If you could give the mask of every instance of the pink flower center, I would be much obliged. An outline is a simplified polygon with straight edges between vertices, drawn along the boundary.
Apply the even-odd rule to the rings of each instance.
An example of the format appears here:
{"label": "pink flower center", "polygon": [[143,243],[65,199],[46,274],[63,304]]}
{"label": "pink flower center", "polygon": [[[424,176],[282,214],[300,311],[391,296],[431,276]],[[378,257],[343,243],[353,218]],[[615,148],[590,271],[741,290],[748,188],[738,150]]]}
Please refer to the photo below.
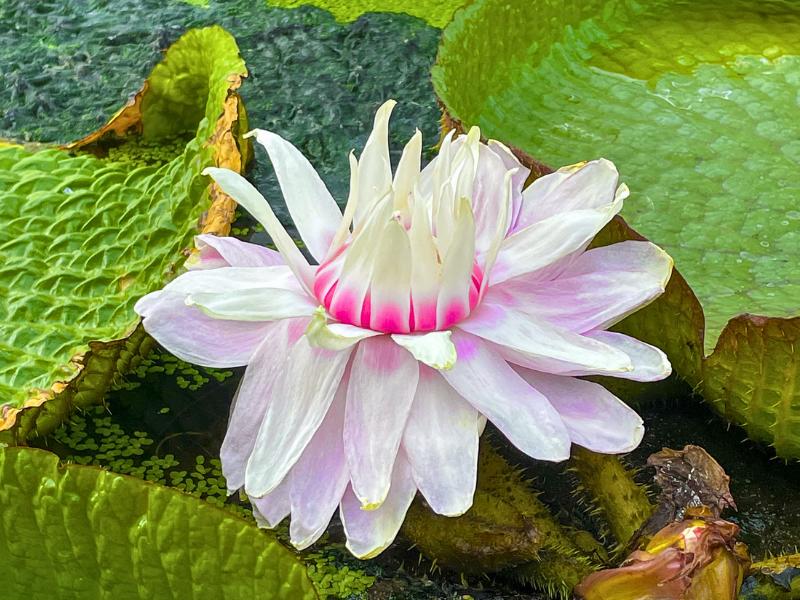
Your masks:
{"label": "pink flower center", "polygon": [[[406,333],[445,330],[467,317],[478,303],[483,276],[481,268],[474,261],[467,294],[433,294],[425,298],[415,298],[413,292],[409,293],[408,301],[402,298],[393,299],[385,294],[376,294],[373,287],[368,286],[365,292],[347,289],[337,277],[331,262],[326,262],[318,267],[315,278],[314,293],[329,315],[340,322],[387,333]],[[378,295],[385,300],[378,305],[372,298]]]}

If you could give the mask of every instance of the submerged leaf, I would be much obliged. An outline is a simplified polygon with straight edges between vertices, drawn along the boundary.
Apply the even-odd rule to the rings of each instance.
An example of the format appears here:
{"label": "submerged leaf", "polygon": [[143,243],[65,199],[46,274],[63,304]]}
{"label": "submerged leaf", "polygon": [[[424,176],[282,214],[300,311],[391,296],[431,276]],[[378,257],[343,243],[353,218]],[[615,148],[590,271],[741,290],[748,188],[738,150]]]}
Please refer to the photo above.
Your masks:
{"label": "submerged leaf", "polygon": [[4,598],[40,597],[117,599],[132,598],[230,599],[259,598],[306,600],[317,598],[303,564],[271,535],[227,511],[173,489],[91,467],[73,465],[59,466],[58,456],[39,449],[9,448],[0,451],[0,513],[4,516],[0,531],[0,575]]}
{"label": "submerged leaf", "polygon": [[[236,137],[242,110],[236,90],[246,72],[233,37],[217,26],[187,32],[168,52],[147,81],[142,91],[101,130],[70,146],[72,150],[87,149],[104,158],[52,149],[35,152],[16,145],[0,147],[0,219],[4,224],[0,236],[0,431],[14,429],[3,438],[13,442],[50,431],[65,417],[72,405],[85,406],[99,400],[117,373],[130,367],[151,343],[137,327],[138,320],[132,309],[137,298],[163,284],[172,276],[207,210],[204,231],[225,234],[233,216],[234,203],[200,175],[204,166],[221,165],[241,172],[243,161]],[[154,160],[151,154],[174,147],[178,140],[179,155]],[[141,132],[141,138],[124,138],[122,147],[118,135]],[[112,159],[130,149],[127,160]]]}

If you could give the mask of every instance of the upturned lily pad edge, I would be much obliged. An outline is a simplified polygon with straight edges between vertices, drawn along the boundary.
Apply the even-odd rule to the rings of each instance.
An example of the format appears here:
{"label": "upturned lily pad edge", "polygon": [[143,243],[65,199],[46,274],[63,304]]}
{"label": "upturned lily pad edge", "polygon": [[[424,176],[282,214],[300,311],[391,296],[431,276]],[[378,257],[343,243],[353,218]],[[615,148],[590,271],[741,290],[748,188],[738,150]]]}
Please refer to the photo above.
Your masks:
{"label": "upturned lily pad edge", "polygon": [[[28,400],[18,408],[7,405],[0,407],[0,446],[25,444],[28,439],[49,435],[68,418],[74,407],[82,408],[101,403],[106,393],[119,376],[134,369],[156,344],[144,330],[139,317],[133,314],[130,326],[117,339],[89,341],[86,349],[75,354],[66,365],[73,374],[68,378],[54,381],[48,389],[31,390]],[[212,149],[213,165],[243,173],[252,156],[251,142],[243,137],[247,130],[247,118],[243,102],[238,90],[249,73],[243,66],[239,71],[229,73],[225,98],[212,134],[204,143]],[[141,105],[150,88],[149,75],[140,90],[98,130],[74,142],[61,146],[65,152],[91,152],[102,142],[141,136],[143,128]],[[236,202],[212,181],[207,187],[205,196],[200,201],[209,205],[198,225],[198,233],[227,236],[235,218]],[[181,265],[192,249],[187,248],[175,258],[176,267]],[[167,61],[166,55],[161,64]]]}

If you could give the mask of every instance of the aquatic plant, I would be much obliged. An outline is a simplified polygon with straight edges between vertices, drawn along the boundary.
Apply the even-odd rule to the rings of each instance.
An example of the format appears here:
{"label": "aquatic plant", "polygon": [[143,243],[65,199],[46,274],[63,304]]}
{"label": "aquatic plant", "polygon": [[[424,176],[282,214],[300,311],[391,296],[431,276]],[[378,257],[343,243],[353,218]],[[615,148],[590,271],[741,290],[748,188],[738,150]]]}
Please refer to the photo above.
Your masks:
{"label": "aquatic plant", "polygon": [[393,177],[389,160],[388,121],[395,102],[388,101],[379,110],[360,160],[351,155],[351,189],[344,215],[309,162],[289,142],[269,131],[250,132],[268,151],[299,235],[319,266],[312,268],[257,190],[241,176],[226,169],[206,169],[221,188],[262,223],[279,252],[231,239],[201,236],[188,272],[136,303],[146,329],[170,351],[187,361],[218,367],[249,365],[237,395],[220,456],[230,491],[243,487],[263,524],[273,526],[292,513],[291,541],[301,549],[320,537],[338,505],[351,552],[361,557],[375,556],[392,542],[418,488],[437,514],[460,515],[471,507],[475,486],[478,439],[487,418],[527,455],[554,462],[567,459],[572,442],[599,452],[623,453],[637,446],[644,428],[638,415],[601,386],[573,376],[601,374],[641,381],[662,380],[671,370],[665,355],[653,346],[605,329],[663,293],[673,261],[653,244],[635,241],[584,251],[593,237],[620,209],[628,192],[611,163],[601,160],[569,166],[524,187],[529,171],[499,142],[482,143],[477,127],[462,136],[446,135],[438,156],[421,171],[421,135],[418,131],[407,144]]}

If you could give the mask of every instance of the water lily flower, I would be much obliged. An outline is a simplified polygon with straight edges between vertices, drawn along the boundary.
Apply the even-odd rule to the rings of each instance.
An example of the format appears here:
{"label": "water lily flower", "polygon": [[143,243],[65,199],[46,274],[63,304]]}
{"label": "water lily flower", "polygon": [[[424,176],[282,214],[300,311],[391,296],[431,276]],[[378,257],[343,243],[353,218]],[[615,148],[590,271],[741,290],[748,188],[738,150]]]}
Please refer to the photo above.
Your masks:
{"label": "water lily flower", "polygon": [[392,542],[418,489],[437,514],[460,515],[470,508],[475,488],[479,437],[488,418],[518,449],[539,460],[560,461],[568,458],[572,442],[598,452],[617,453],[633,450],[643,435],[642,421],[635,412],[601,386],[577,377],[600,374],[646,382],[668,376],[671,365],[660,349],[606,329],[662,293],[673,265],[665,252],[648,242],[632,241],[586,250],[593,237],[621,208],[627,193],[613,164],[603,159],[566,167],[523,188],[529,171],[499,142],[482,143],[477,127],[458,137],[451,131],[443,140],[438,156],[421,170],[421,132],[413,134],[392,174],[388,144],[388,121],[395,103],[390,100],[377,111],[372,132],[358,161],[351,153],[350,193],[343,214],[309,161],[292,144],[267,130],[250,132],[269,154],[292,219],[312,261],[296,245],[261,194],[246,179],[227,169],[209,168],[206,173],[264,226],[278,252],[228,238],[200,236],[190,270],[136,305],[145,327],[168,351],[189,362],[212,367],[248,366],[235,399],[220,456],[230,492],[244,488],[261,523],[271,527],[291,514],[290,537],[299,549],[313,543],[324,531],[338,507],[351,552],[360,557],[375,556]]}

